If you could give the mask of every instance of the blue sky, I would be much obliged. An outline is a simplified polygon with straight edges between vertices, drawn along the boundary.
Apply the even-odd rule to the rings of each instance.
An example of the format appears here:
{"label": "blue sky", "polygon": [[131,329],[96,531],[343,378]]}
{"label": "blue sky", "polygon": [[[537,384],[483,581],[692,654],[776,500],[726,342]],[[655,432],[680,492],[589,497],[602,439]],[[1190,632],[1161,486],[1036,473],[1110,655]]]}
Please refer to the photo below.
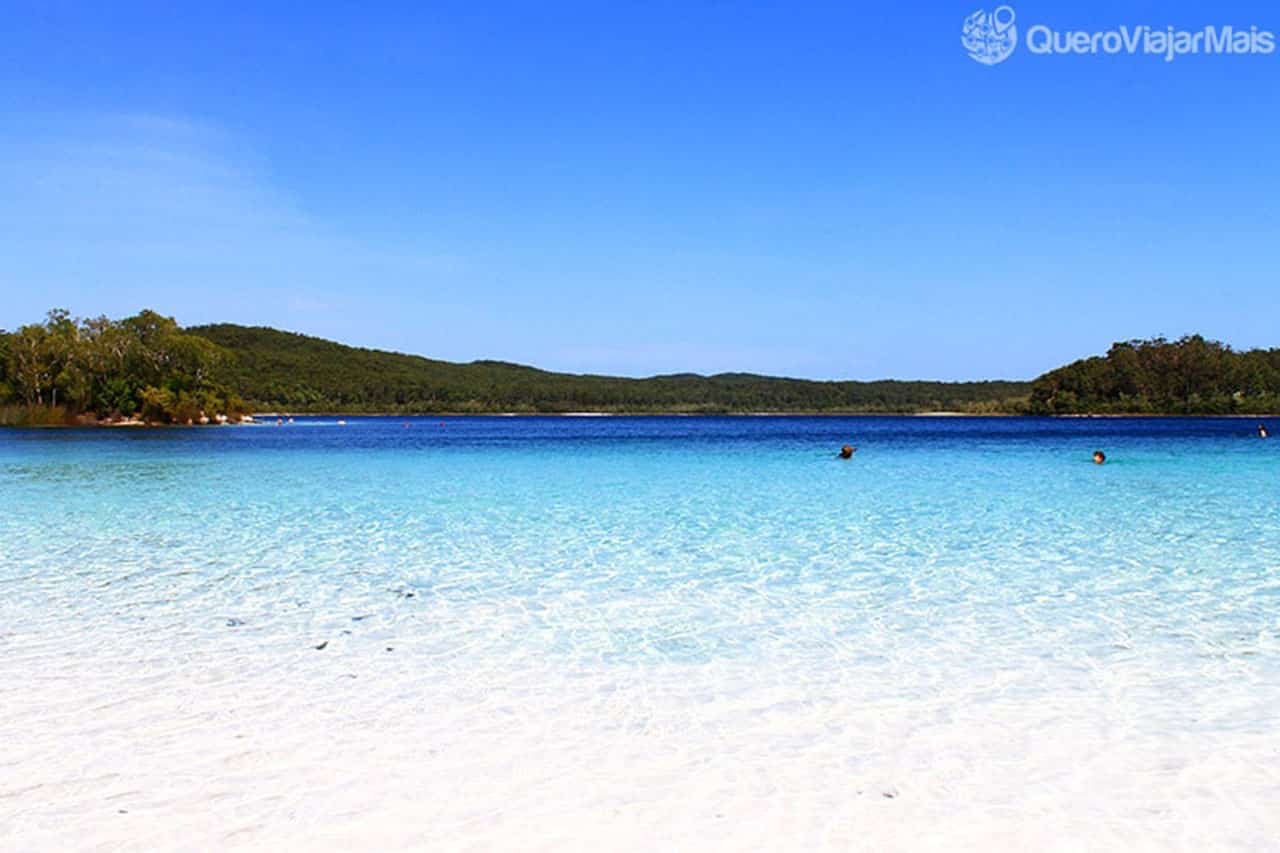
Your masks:
{"label": "blue sky", "polygon": [[[111,4],[23,2],[6,7],[0,78],[0,328],[35,320],[50,306],[116,316],[150,306],[189,324],[221,320],[281,327],[349,342],[457,360],[500,358],[561,370],[629,374],[738,370],[824,378],[1023,378],[1130,337],[1201,332],[1241,347],[1280,345],[1275,327],[1280,183],[1280,56],[1030,56],[1023,47],[994,68],[970,61],[959,43],[962,22],[980,3],[827,3],[619,2],[302,4]],[[1280,6],[1260,3],[1016,2],[1017,24],[1094,31],[1130,25],[1280,29]]]}

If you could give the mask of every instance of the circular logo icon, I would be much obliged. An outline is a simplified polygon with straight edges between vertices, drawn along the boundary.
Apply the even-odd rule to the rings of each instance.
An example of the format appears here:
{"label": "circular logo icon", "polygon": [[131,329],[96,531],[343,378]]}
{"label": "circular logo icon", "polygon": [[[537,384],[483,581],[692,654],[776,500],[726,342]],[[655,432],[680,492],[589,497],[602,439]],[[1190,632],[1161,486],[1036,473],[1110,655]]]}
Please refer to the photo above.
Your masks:
{"label": "circular logo icon", "polygon": [[1014,9],[1007,5],[1002,5],[989,12],[977,10],[965,18],[962,31],[961,42],[971,59],[986,65],[994,65],[1004,61],[1013,53],[1017,43],[1017,32]]}

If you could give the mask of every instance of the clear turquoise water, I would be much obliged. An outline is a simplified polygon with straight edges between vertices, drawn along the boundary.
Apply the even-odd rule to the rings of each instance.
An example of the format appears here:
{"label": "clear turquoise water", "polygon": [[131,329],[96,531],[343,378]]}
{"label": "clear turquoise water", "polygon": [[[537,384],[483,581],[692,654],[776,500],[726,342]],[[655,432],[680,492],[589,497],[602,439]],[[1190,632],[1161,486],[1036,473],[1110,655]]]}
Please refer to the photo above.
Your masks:
{"label": "clear turquoise water", "polygon": [[[184,605],[172,617],[202,622],[263,619],[300,597],[318,609],[358,600],[360,610],[396,619],[408,590],[421,602],[499,602],[527,607],[529,634],[508,639],[569,660],[747,657],[774,642],[813,648],[852,640],[869,625],[890,625],[920,643],[964,625],[976,638],[1002,636],[1019,625],[1044,633],[1017,642],[1066,643],[1106,659],[1129,636],[1169,654],[1261,654],[1280,603],[1280,514],[1276,506],[1280,443],[1254,439],[1251,421],[1071,421],[900,419],[487,419],[441,420],[302,421],[290,427],[151,431],[0,432],[0,586],[13,618],[62,608],[96,610],[101,595],[146,612],[148,597]],[[760,608],[763,625],[735,627],[722,620],[745,607]],[[848,440],[860,447],[850,463],[833,459],[833,449]],[[1106,467],[1089,464],[1095,446],[1111,456]],[[643,608],[605,618],[620,603]],[[804,634],[786,630],[796,620],[811,628]]]}
{"label": "clear turquoise water", "polygon": [[[151,677],[200,660],[252,672],[302,673],[322,656],[353,678],[376,672],[389,648],[407,671],[396,688],[407,702],[444,683],[468,690],[505,689],[529,672],[563,692],[579,681],[665,684],[691,726],[700,721],[696,697],[752,688],[790,690],[791,700],[932,709],[950,719],[1037,706],[1098,724],[1081,735],[1082,750],[1100,753],[1141,735],[1168,746],[1194,738],[1274,764],[1280,681],[1280,439],[1259,441],[1252,421],[869,418],[535,418],[351,419],[349,425],[300,418],[294,425],[160,430],[0,431],[0,647],[10,681],[105,654],[146,661]],[[28,700],[25,716],[0,717],[0,734],[39,735],[38,700]],[[1249,777],[1251,802],[1278,802],[1275,776]],[[851,462],[833,456],[846,441],[860,448]],[[1006,733],[1024,731],[1013,713],[999,716]],[[1090,464],[1096,447],[1110,456],[1105,467]],[[960,746],[941,738],[935,758]],[[679,671],[679,688],[657,676]]]}

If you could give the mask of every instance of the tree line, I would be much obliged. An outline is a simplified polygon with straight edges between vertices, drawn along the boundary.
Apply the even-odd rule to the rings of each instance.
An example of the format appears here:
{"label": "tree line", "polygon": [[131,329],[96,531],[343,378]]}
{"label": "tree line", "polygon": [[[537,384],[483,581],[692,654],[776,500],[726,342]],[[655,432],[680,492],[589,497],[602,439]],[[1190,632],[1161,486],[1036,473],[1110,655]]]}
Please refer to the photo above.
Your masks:
{"label": "tree line", "polygon": [[117,321],[104,317],[76,319],[63,309],[50,310],[44,322],[26,325],[11,333],[0,333],[0,423],[60,423],[89,418],[136,418],[155,423],[192,423],[237,417],[246,409],[239,396],[219,379],[219,372],[234,355],[207,339],[184,332],[173,319],[148,311]]}
{"label": "tree line", "polygon": [[1029,392],[1029,384],[1013,382],[824,382],[738,374],[707,376],[680,374],[641,379],[556,373],[504,362],[482,361],[460,364],[401,354],[354,348],[307,336],[265,328],[220,324],[189,329],[236,354],[227,367],[227,382],[258,410],[341,413],[346,412],[559,413],[577,411],[624,413],[854,412],[895,413],[935,410],[988,411],[1006,410]]}
{"label": "tree line", "polygon": [[1267,414],[1280,412],[1280,349],[1237,351],[1222,343],[1195,334],[1172,341],[1162,338],[1114,343],[1105,356],[1082,359],[1044,374],[1033,383],[1028,410],[1034,414],[1175,414],[1196,415]]}
{"label": "tree line", "polygon": [[1114,344],[1105,356],[1082,359],[1026,382],[814,381],[741,374],[659,376],[643,379],[556,373],[504,362],[480,361],[463,364],[361,348],[268,328],[220,324],[183,329],[172,319],[149,310],[121,320],[74,318],[65,310],[53,310],[43,322],[0,333],[0,423],[61,423],[106,418],[132,418],[155,423],[196,423],[233,419],[250,410],[304,413],[558,413],[578,411],[625,413],[909,413],[938,410],[983,414],[1245,414],[1280,412],[1280,350],[1235,351],[1221,343],[1193,335],[1177,340],[1135,340]]}

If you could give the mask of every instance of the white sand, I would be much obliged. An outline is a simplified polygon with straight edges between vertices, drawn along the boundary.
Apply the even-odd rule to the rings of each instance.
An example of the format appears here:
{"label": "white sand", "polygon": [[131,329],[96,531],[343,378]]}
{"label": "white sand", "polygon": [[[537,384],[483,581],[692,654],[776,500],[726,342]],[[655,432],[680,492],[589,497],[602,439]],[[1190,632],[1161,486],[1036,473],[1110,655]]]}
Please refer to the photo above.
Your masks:
{"label": "white sand", "polygon": [[1274,849],[1280,836],[1280,757],[1275,729],[1231,722],[1269,719],[1274,688],[1241,683],[1216,695],[1212,710],[1183,699],[1144,667],[1095,673],[1062,669],[1062,690],[1048,697],[1022,690],[1029,674],[995,669],[966,683],[948,682],[925,660],[916,668],[893,660],[821,670],[756,663],[572,668],[529,661],[440,660],[402,637],[339,636],[323,652],[239,628],[209,637],[164,627],[151,642],[126,625],[114,632],[6,634],[0,677],[0,848],[6,851],[208,849],[582,849],[1139,850]]}

